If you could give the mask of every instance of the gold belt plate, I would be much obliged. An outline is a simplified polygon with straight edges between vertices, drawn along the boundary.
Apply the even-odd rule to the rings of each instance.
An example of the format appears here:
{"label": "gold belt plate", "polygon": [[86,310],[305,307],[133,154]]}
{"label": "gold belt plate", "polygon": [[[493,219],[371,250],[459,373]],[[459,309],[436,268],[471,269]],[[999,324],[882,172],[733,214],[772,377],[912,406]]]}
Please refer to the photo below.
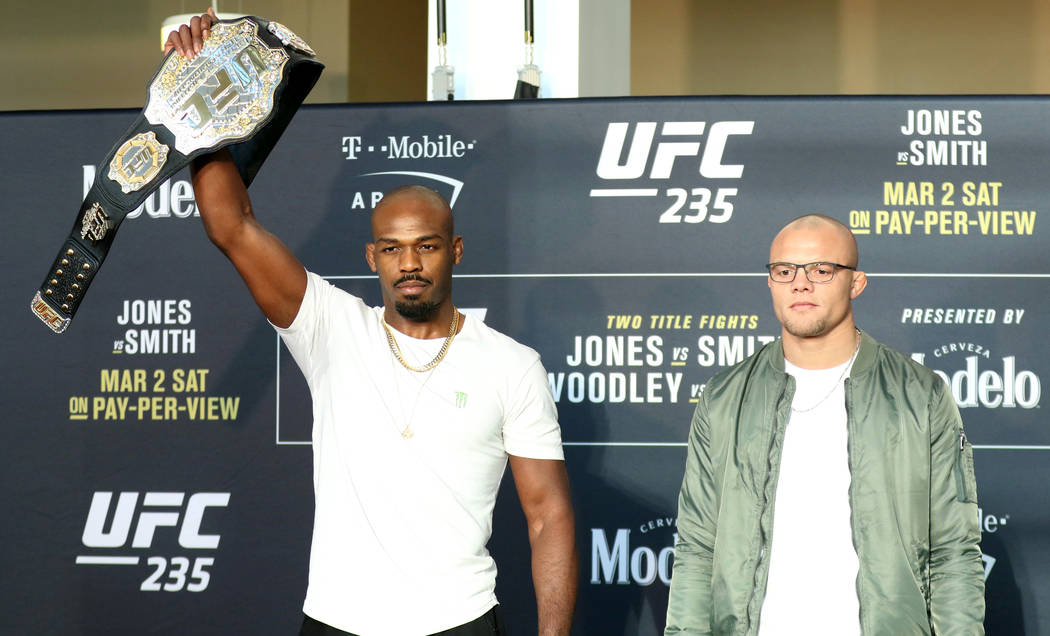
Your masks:
{"label": "gold belt plate", "polygon": [[164,126],[176,137],[175,148],[184,155],[230,140],[242,139],[252,135],[274,108],[274,96],[289,56],[283,48],[270,49],[258,36],[258,26],[253,20],[243,19],[235,22],[214,24],[201,52],[191,61],[172,53],[151,84],[145,115],[150,124]]}
{"label": "gold belt plate", "polygon": [[108,177],[118,183],[125,194],[140,189],[149,183],[159,174],[167,159],[169,148],[158,141],[154,131],[136,134],[121,145],[110,163]]}

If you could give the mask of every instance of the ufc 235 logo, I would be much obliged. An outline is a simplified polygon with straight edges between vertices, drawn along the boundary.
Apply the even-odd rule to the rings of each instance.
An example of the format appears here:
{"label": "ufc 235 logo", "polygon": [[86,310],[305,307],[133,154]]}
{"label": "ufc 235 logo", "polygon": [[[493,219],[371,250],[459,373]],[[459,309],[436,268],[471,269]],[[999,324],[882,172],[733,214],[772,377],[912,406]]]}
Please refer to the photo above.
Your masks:
{"label": "ufc 235 logo", "polygon": [[[631,133],[630,122],[613,122],[608,124],[596,171],[598,177],[607,181],[621,182],[618,187],[598,188],[590,190],[590,197],[654,197],[660,195],[660,187],[651,187],[671,179],[677,165],[687,169],[676,171],[676,183],[714,179],[741,179],[744,168],[744,164],[725,164],[724,159],[727,145],[733,136],[752,135],[755,121],[723,121],[712,123],[708,129],[705,121],[674,121],[669,122],[636,122]],[[659,223],[725,223],[731,219],[734,209],[732,198],[738,194],[738,188],[697,186],[689,187],[667,187],[663,193],[673,201],[659,217]]]}
{"label": "ufc 235 logo", "polygon": [[[204,532],[206,514],[210,519],[217,514],[210,509],[227,507],[231,494],[223,492],[192,493],[188,498],[184,492],[146,492],[140,501],[139,492],[121,492],[113,505],[114,492],[98,491],[93,494],[82,536],[83,547],[108,551],[104,554],[77,555],[77,565],[138,565],[141,560],[137,550],[151,550],[159,534],[166,545],[172,545],[172,539],[176,539],[178,548],[189,550],[214,550],[218,548],[221,536]],[[214,564],[214,557],[166,556],[150,555],[146,561],[153,570],[140,586],[141,591],[200,592],[206,589],[210,581],[209,567]],[[215,527],[213,522],[206,527]]]}

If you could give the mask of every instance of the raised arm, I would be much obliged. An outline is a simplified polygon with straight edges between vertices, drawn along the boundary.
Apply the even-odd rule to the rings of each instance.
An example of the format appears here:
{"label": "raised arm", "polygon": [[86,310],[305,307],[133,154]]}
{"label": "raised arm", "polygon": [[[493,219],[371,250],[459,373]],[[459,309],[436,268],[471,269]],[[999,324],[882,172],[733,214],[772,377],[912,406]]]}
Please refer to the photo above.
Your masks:
{"label": "raised arm", "polygon": [[[194,193],[204,226],[209,238],[232,262],[246,283],[252,295],[268,320],[280,327],[288,327],[297,313],[306,289],[306,273],[302,265],[280,240],[263,228],[255,219],[247,191],[229,152],[225,149],[197,158],[191,165]],[[200,52],[213,24],[217,19],[210,8],[207,13],[195,17],[170,34],[164,48],[165,54],[173,50],[184,57],[193,58]]]}
{"label": "raised arm", "polygon": [[577,559],[575,547],[574,515],[569,495],[568,479],[563,461],[525,458],[511,455],[509,460],[518,495],[527,521],[532,558],[532,573],[538,612],[538,633],[542,636],[567,636],[570,630],[577,592]]}
{"label": "raised arm", "polygon": [[205,230],[209,238],[232,262],[244,280],[256,302],[268,320],[279,327],[288,327],[296,316],[306,289],[306,273],[304,267],[283,243],[259,224],[253,215],[248,194],[230,154],[225,149],[196,159],[191,166],[194,192]]}

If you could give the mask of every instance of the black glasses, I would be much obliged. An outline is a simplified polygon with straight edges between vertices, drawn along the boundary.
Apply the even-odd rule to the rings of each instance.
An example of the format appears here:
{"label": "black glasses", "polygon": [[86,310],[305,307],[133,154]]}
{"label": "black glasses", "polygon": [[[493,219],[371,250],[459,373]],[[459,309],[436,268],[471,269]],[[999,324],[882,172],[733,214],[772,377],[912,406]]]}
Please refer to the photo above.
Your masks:
{"label": "black glasses", "polygon": [[799,268],[803,269],[808,280],[814,283],[823,283],[830,282],[838,269],[856,270],[855,267],[828,262],[816,262],[805,264],[797,264],[784,262],[766,263],[770,279],[775,282],[782,283],[789,283],[794,281]]}

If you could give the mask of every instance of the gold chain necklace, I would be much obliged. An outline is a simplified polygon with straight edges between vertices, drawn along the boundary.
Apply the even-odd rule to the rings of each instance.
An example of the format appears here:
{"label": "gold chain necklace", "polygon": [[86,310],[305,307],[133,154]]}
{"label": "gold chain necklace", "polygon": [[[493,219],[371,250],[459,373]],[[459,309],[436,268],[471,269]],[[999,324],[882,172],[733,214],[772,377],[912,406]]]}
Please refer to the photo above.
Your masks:
{"label": "gold chain necklace", "polygon": [[[427,384],[432,376],[432,373],[425,376],[422,382],[418,387],[414,401],[412,403],[412,411],[405,417],[404,405],[406,401],[404,396],[401,392],[400,382],[396,380],[401,400],[399,400],[399,410],[404,421],[404,428],[400,431],[400,435],[405,439],[411,439],[414,434],[411,428],[413,419],[421,396]],[[394,418],[392,412],[390,417]],[[391,361],[392,366],[394,361]]]}
{"label": "gold chain necklace", "polygon": [[390,327],[385,320],[385,316],[381,316],[381,321],[385,330],[389,348],[399,362],[407,369],[414,372],[420,373],[428,371],[437,366],[443,359],[447,353],[452,342],[456,334],[459,323],[459,313],[453,304],[453,311],[454,315],[450,327],[448,335],[434,359],[423,366],[418,368],[411,365],[405,360]]}

